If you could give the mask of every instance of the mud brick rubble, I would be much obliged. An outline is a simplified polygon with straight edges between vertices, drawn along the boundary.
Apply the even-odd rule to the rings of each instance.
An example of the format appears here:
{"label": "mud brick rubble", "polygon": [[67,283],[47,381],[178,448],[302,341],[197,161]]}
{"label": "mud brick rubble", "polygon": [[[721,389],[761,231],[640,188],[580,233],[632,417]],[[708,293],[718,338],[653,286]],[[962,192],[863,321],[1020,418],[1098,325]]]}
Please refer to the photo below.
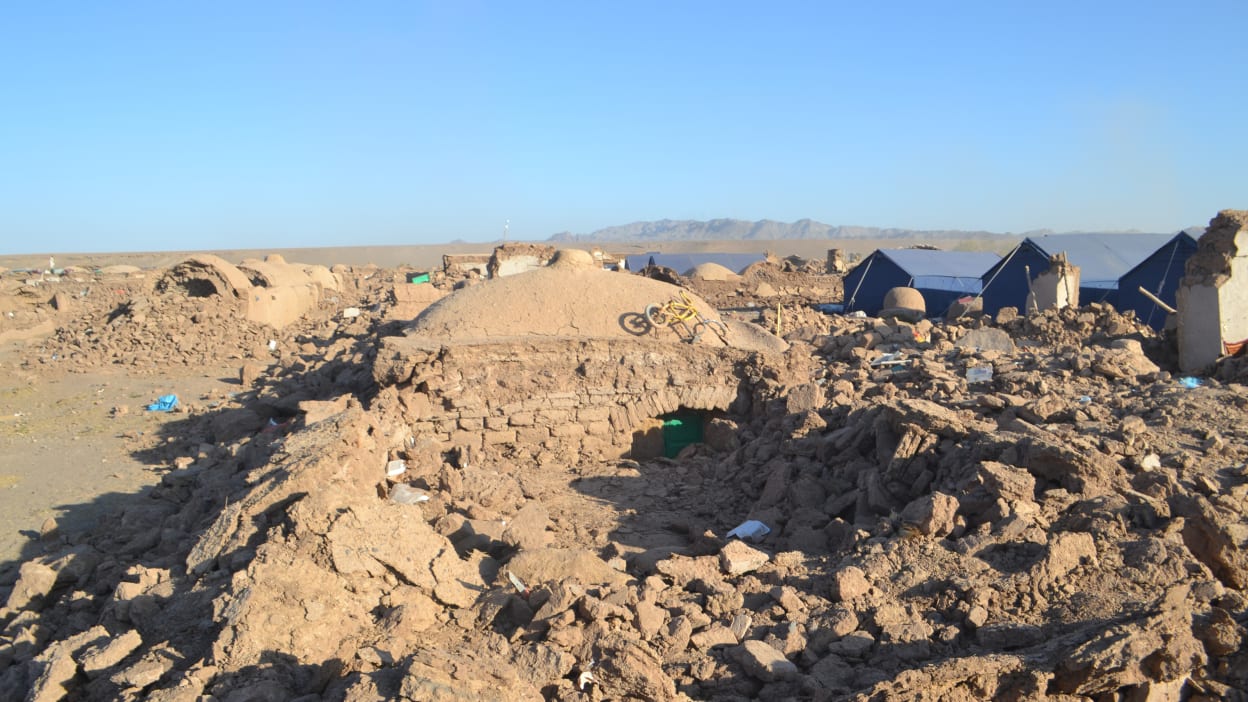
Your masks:
{"label": "mud brick rubble", "polygon": [[[542,316],[466,307],[455,314],[476,332],[445,339],[386,316],[400,272],[336,268],[341,287],[283,330],[240,319],[230,300],[146,284],[117,301],[82,307],[29,355],[27,373],[119,364],[141,370],[236,360],[247,389],[217,408],[193,405],[146,453],[169,465],[155,490],[77,540],[48,535],[43,551],[0,577],[0,698],[19,700],[753,700],[1248,700],[1248,435],[1244,371],[1228,361],[1190,388],[1176,377],[1172,340],[1105,306],[916,324],[829,316],[795,305],[781,309],[785,351],[734,343],[689,345],[669,333],[541,334]],[[672,458],[625,458],[663,414],[682,408],[707,412],[705,439]],[[776,331],[775,301],[757,296],[758,277],[707,287],[717,306],[765,308],[756,328]],[[755,542],[726,537],[748,519],[771,530]],[[790,264],[794,292],[825,276]],[[576,301],[585,315],[616,314],[587,296]],[[523,291],[527,273],[466,287],[482,291],[508,280]],[[512,301],[544,309],[537,285]],[[764,283],[783,290],[785,268],[773,264]],[[625,302],[639,313],[657,288],[647,288]]]}

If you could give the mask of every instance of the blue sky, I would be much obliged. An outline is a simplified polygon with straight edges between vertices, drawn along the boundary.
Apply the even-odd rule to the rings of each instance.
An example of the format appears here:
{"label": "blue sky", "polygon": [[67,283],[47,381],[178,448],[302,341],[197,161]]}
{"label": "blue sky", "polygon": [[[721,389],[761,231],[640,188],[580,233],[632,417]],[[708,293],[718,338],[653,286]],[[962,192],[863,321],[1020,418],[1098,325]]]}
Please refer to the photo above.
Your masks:
{"label": "blue sky", "polygon": [[1248,65],[1242,45],[1248,2],[1048,2],[736,3],[732,2],[512,3],[465,2],[11,3],[0,10],[0,253],[428,243],[497,240],[507,219],[512,239],[533,239],[642,220],[726,217],[926,229],[1171,231],[1208,221],[1220,208],[1248,207]]}

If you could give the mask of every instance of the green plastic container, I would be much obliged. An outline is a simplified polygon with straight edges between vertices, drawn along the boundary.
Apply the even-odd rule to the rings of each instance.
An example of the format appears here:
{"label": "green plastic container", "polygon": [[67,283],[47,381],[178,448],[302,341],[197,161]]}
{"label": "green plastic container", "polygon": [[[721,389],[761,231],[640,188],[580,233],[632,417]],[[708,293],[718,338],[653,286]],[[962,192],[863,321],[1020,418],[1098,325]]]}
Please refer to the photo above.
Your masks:
{"label": "green plastic container", "polygon": [[408,283],[414,284],[429,283],[430,281],[430,274],[426,272],[427,273],[412,273],[408,274],[407,279]]}
{"label": "green plastic container", "polygon": [[659,417],[663,420],[662,431],[664,443],[664,456],[671,458],[676,456],[688,445],[704,442],[704,419],[702,413],[694,411],[680,411]]}

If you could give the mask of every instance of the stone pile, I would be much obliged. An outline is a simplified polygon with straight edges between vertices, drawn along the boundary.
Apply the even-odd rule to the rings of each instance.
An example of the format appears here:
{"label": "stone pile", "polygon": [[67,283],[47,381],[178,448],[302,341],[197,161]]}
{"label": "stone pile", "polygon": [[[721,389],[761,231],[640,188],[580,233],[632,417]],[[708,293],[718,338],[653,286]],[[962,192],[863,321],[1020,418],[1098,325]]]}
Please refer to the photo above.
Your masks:
{"label": "stone pile", "polygon": [[[314,305],[292,321],[277,327],[249,318],[236,295],[226,289],[218,292],[173,283],[195,275],[179,273],[179,266],[128,286],[110,285],[106,296],[87,296],[66,306],[70,311],[51,335],[35,344],[22,363],[28,370],[61,369],[73,372],[113,365],[142,369],[176,366],[203,368],[234,360],[268,363],[314,351],[307,340],[336,334],[352,336],[370,328],[376,317],[366,312],[361,319],[358,311],[385,302],[385,281],[368,270],[357,271],[340,265],[335,271],[338,289],[321,294]],[[234,268],[237,285],[252,287],[244,271],[251,271],[261,282],[276,283],[284,271],[254,260],[244,269]],[[354,318],[343,313],[348,307],[358,310]],[[276,290],[298,287],[290,284]]]}
{"label": "stone pile", "polygon": [[793,308],[842,299],[842,276],[823,273],[824,264],[820,261],[806,261],[787,259],[779,261],[769,259],[752,264],[737,276],[720,280],[718,276],[706,277],[697,275],[681,281],[701,297],[719,308],[735,308],[753,307],[774,309],[778,304]]}
{"label": "stone pile", "polygon": [[152,281],[141,272],[131,273],[71,269],[57,275],[22,272],[12,272],[0,275],[0,341],[33,339],[54,332],[57,325],[83,315],[111,311],[121,301],[151,288]]}
{"label": "stone pile", "polygon": [[[1248,470],[1248,432],[1236,422],[1248,400],[1244,387],[1211,379],[1192,389],[1172,377],[1158,340],[1129,318],[1093,305],[1031,317],[909,323],[794,314],[787,352],[749,357],[699,349],[706,374],[736,392],[732,402],[711,402],[705,442],[673,459],[626,460],[556,441],[554,420],[542,437],[493,450],[453,437],[526,412],[490,400],[545,387],[588,397],[636,371],[642,392],[679,397],[695,379],[644,365],[692,347],[644,337],[627,342],[637,357],[570,338],[563,360],[539,353],[473,380],[463,371],[503,365],[484,351],[449,345],[418,364],[402,365],[363,323],[354,335],[328,324],[307,329],[306,353],[259,374],[260,404],[190,416],[183,436],[163,448],[173,466],[158,488],[77,544],[48,539],[48,551],[0,581],[0,698],[431,700],[1235,699],[1248,695]],[[242,432],[220,431],[228,412],[296,412],[289,424]],[[432,415],[466,407],[473,393],[489,411],[475,419],[461,411],[443,439]],[[751,519],[765,525],[746,540],[727,537]]]}

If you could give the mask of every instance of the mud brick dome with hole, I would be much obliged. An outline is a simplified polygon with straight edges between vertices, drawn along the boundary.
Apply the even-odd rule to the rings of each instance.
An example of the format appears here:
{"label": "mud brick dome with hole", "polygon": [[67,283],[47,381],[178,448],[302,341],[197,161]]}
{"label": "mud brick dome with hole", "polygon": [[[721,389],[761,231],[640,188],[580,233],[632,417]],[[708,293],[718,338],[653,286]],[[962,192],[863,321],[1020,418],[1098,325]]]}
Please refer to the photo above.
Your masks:
{"label": "mud brick dome with hole", "polygon": [[[679,288],[659,281],[601,270],[586,251],[560,250],[548,267],[466,288],[432,305],[413,322],[406,336],[384,339],[373,371],[380,386],[396,386],[415,441],[437,452],[454,448],[558,460],[583,455],[609,457],[662,454],[660,417],[684,410],[699,413],[706,419],[718,413],[740,414],[749,411],[749,385],[755,352],[785,348],[779,339],[731,325],[726,343],[714,334],[703,334],[697,343],[687,343],[676,330],[651,328],[642,315],[646,305],[674,298]],[[718,318],[711,306],[696,297],[695,304],[705,316]]]}

